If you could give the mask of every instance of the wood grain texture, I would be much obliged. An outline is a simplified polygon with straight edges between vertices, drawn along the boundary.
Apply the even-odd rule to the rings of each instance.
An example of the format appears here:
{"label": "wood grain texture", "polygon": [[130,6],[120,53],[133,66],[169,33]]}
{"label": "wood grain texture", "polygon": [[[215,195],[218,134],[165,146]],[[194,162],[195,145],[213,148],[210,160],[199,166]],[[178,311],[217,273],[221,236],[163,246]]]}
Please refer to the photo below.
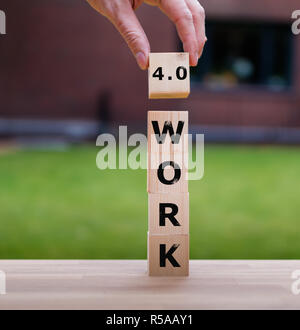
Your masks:
{"label": "wood grain texture", "polygon": [[[188,111],[148,111],[148,160],[147,183],[147,190],[151,193],[155,193],[188,192]],[[158,168],[162,163],[172,161],[181,171],[181,175],[179,180],[173,184],[169,185],[163,184],[158,178]],[[182,133],[176,144],[171,142],[170,130],[165,136],[161,144],[157,142],[157,137],[153,128],[153,122],[157,123],[160,135],[162,134],[164,125],[169,122],[172,126],[174,134],[176,134],[179,122],[183,123],[182,130],[178,131]],[[167,180],[171,180],[174,176],[174,168],[167,166],[164,170],[164,175]]]}
{"label": "wood grain texture", "polygon": [[[190,90],[190,78],[189,57],[189,53],[150,53],[149,58],[148,82],[149,92],[149,99],[175,98],[185,98],[189,96]],[[187,73],[186,79],[181,80],[177,78],[176,71],[178,67],[184,67]],[[163,74],[162,80],[157,77],[153,77],[153,75],[160,66],[162,69],[161,73]],[[182,72],[180,72],[181,76],[182,78]]]}
{"label": "wood grain texture", "polygon": [[[148,274],[151,276],[189,276],[189,235],[176,235],[172,234],[164,235],[153,235],[148,233]],[[167,255],[174,247],[174,252],[170,253],[170,256],[175,263],[177,263],[177,266],[172,265],[170,259],[164,258],[164,266],[160,265],[161,258],[160,255],[160,248],[162,244],[165,248],[165,251],[163,255]]]}
{"label": "wood grain texture", "polygon": [[293,271],[300,268],[300,261],[286,260],[262,261],[250,260],[190,260],[190,277],[148,277],[147,272],[147,260],[95,260],[91,261],[63,260],[1,260],[0,269],[6,272],[7,278],[7,294],[0,297],[0,309],[187,309],[300,309],[300,295],[296,296],[292,294],[291,289],[292,282],[291,275]]}
{"label": "wood grain texture", "polygon": [[[188,119],[189,121],[188,111],[148,111],[147,125],[148,141],[148,154],[165,154],[172,155],[177,154],[188,153]],[[162,134],[163,129],[166,122],[171,122],[175,135],[178,127],[178,123],[181,121],[184,122],[181,137],[178,143],[172,144],[170,134],[165,135],[164,143],[158,144],[155,136],[155,132],[153,128],[153,121],[157,122],[159,127],[160,134]]]}
{"label": "wood grain texture", "polygon": [[[186,161],[188,152],[188,141],[187,137],[188,129],[188,112],[158,111],[149,111],[148,114],[148,189],[149,196],[148,201],[148,272],[150,276],[188,276],[189,270],[189,218],[188,171]],[[168,214],[167,208],[171,210],[177,217],[163,217],[164,225],[159,224],[161,214]],[[162,210],[160,208],[164,203],[167,207]],[[162,260],[166,261],[163,267],[161,264]],[[163,254],[169,258],[162,258]],[[162,253],[162,247],[166,250]]]}
{"label": "wood grain texture", "polygon": [[[148,230],[150,234],[189,234],[189,193],[181,193],[159,194],[154,194],[148,193]],[[174,225],[168,217],[165,218],[164,226],[160,225],[160,212],[162,209],[164,214],[171,214],[175,210],[167,206],[172,203],[177,209],[177,213],[173,216],[179,225]]]}

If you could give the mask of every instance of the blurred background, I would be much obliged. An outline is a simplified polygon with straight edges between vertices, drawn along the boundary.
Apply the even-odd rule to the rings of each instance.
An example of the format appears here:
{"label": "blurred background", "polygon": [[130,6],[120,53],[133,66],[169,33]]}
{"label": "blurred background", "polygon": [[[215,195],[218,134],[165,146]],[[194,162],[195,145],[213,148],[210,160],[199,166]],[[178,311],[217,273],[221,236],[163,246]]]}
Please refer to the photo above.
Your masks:
{"label": "blurred background", "polygon": [[[119,125],[127,125],[130,132],[146,132],[147,110],[188,110],[190,117],[190,132],[205,134],[205,176],[201,181],[190,182],[191,258],[245,258],[260,259],[300,258],[299,221],[300,217],[299,188],[300,170],[300,37],[291,33],[291,13],[299,8],[299,0],[201,0],[206,12],[208,41],[198,67],[191,70],[191,94],[187,100],[147,100],[147,73],[139,70],[125,43],[109,22],[98,14],[83,0],[1,0],[0,7],[6,14],[6,35],[0,35],[0,259],[33,258],[129,258],[146,258],[147,212],[146,172],[141,170],[97,170],[96,157],[99,147],[95,147],[96,135],[105,132],[116,132]],[[172,23],[156,8],[143,4],[137,13],[148,36],[153,52],[181,51],[182,47]]]}

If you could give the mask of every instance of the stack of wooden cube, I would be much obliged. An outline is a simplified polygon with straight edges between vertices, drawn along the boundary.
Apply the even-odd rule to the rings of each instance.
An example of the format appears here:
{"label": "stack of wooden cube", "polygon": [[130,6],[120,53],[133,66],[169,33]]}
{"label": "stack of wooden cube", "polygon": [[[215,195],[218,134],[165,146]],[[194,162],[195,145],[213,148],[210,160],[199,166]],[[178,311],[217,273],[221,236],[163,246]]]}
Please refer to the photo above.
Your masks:
{"label": "stack of wooden cube", "polygon": [[[148,118],[148,238],[148,273],[152,276],[188,276],[189,272],[189,203],[188,180],[188,111],[148,111]],[[151,53],[149,63],[149,98],[185,98],[190,94],[189,53]]]}

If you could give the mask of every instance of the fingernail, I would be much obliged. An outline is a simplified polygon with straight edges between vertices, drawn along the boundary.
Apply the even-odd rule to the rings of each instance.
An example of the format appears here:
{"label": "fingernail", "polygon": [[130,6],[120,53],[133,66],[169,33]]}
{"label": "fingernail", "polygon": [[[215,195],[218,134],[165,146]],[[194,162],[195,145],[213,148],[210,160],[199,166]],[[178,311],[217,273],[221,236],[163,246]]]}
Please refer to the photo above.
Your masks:
{"label": "fingernail", "polygon": [[138,52],[136,55],[136,59],[139,66],[142,70],[145,70],[147,66],[147,63],[145,54],[142,52]]}

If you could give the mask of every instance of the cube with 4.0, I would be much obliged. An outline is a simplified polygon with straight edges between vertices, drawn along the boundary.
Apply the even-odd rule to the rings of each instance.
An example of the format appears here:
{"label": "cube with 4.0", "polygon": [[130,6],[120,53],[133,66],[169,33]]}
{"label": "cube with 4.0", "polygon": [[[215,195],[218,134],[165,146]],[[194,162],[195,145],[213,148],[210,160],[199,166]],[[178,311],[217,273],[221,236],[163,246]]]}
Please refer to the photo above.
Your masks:
{"label": "cube with 4.0", "polygon": [[148,73],[149,87],[149,99],[176,98],[187,98],[190,92],[190,81],[189,58],[189,53],[150,53],[149,60],[149,69]]}

